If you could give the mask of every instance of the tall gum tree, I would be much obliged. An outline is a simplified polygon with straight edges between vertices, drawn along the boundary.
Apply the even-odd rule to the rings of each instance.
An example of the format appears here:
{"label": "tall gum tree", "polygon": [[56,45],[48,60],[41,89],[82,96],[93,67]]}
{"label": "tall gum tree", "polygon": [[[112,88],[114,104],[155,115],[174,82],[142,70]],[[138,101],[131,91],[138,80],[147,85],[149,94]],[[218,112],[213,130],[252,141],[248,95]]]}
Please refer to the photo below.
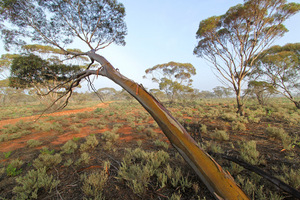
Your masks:
{"label": "tall gum tree", "polygon": [[216,71],[218,78],[227,84],[231,85],[235,92],[237,107],[237,113],[243,116],[243,109],[244,103],[241,92],[245,77],[253,67],[253,63],[263,50],[267,48],[277,39],[281,37],[288,31],[282,23],[287,19],[298,12],[300,9],[300,4],[296,3],[287,3],[286,0],[245,0],[243,4],[239,4],[230,8],[224,15],[218,16],[213,16],[201,21],[196,36],[198,43],[194,49],[194,54],[207,60]]}
{"label": "tall gum tree", "polygon": [[[84,71],[73,75],[69,80],[64,83],[68,85],[63,95],[69,95],[80,82],[86,78],[93,75],[97,76],[100,75],[109,78],[128,92],[147,110],[156,121],[173,146],[176,148],[186,161],[194,170],[216,199],[248,199],[244,192],[237,186],[230,174],[226,172],[202,149],[198,145],[186,131],[157,100],[144,89],[143,86],[125,77],[117,70],[102,56],[96,53],[99,50],[106,47],[112,43],[123,45],[125,44],[124,38],[126,34],[126,26],[124,22],[125,10],[124,6],[115,0],[54,0],[50,1],[46,0],[2,0],[0,3],[0,16],[1,36],[7,48],[26,44],[24,39],[28,38],[32,40],[36,43],[43,43],[57,47],[67,55],[73,57],[82,56],[86,56],[90,58],[91,62]],[[69,51],[64,47],[71,43],[76,37],[83,41],[91,49],[87,52],[79,52]],[[96,61],[102,66],[95,70],[89,68]]]}

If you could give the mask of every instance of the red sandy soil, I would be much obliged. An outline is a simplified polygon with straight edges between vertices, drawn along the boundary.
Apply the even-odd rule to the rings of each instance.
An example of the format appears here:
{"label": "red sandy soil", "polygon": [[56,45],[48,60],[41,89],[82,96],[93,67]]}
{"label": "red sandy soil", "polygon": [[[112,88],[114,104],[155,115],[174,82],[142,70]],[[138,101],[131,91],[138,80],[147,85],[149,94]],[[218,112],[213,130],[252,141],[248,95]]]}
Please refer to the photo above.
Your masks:
{"label": "red sandy soil", "polygon": [[[62,135],[58,133],[55,134],[46,132],[42,132],[30,134],[20,138],[4,142],[2,142],[0,148],[0,152],[6,152],[15,150],[21,148],[25,147],[27,144],[26,142],[31,139],[50,142],[51,144],[55,145],[64,143],[69,140],[75,137],[79,138],[84,137],[93,133],[93,132],[89,130],[85,130],[86,129],[84,127],[80,133],[70,133],[70,132],[62,134]],[[81,109],[71,110],[62,111],[44,115],[43,117],[52,116],[61,116],[73,114],[80,113],[87,111],[92,111],[96,109],[97,108],[104,108],[108,106],[111,102],[106,102],[108,103],[101,103],[95,106]],[[0,121],[0,128],[1,128],[6,125],[10,124],[14,124],[19,121],[21,120],[26,121],[32,121],[36,120],[41,116],[39,115],[33,115],[35,116],[24,117],[13,119],[4,120]],[[104,128],[101,132],[106,131]],[[99,130],[97,130],[97,133],[99,133]]]}

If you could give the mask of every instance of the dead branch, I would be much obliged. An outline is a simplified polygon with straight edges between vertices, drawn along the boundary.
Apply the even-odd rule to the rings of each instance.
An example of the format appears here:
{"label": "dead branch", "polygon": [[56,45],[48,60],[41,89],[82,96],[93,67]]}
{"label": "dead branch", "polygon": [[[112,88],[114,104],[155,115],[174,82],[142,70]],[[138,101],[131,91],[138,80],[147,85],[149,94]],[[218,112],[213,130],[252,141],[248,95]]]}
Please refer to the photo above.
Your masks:
{"label": "dead branch", "polygon": [[300,192],[294,188],[285,183],[277,178],[266,172],[257,167],[247,163],[235,157],[224,154],[219,153],[215,153],[209,152],[210,155],[214,155],[219,156],[224,159],[231,161],[243,167],[248,170],[253,172],[261,176],[279,188],[295,197],[296,198],[300,199]]}

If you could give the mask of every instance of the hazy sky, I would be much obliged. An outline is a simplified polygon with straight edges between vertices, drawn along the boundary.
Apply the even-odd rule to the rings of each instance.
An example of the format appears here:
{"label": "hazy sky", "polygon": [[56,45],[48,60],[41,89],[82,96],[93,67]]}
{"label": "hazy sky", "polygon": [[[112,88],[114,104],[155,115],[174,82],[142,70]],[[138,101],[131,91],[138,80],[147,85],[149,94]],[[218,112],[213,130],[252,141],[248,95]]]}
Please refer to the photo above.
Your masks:
{"label": "hazy sky", "polygon": [[[222,85],[215,76],[208,64],[202,59],[193,55],[193,50],[197,42],[195,37],[200,21],[212,16],[224,14],[230,7],[243,2],[242,0],[161,0],[118,0],[125,5],[126,13],[125,21],[128,29],[128,33],[125,46],[120,46],[112,45],[103,50],[97,52],[109,60],[122,74],[135,81],[142,84],[147,88],[153,88],[158,86],[149,80],[142,78],[146,69],[155,65],[173,61],[193,64],[197,71],[197,75],[193,77],[194,82],[193,86],[201,90],[210,90],[217,86]],[[289,31],[284,37],[274,43],[282,45],[289,43],[300,42],[300,12],[285,22],[285,24]],[[114,87],[120,89],[115,84],[103,77],[98,77],[94,83],[96,88],[107,87]],[[86,50],[80,46],[73,45],[74,47]],[[294,0],[293,2],[300,3],[300,0]],[[1,48],[0,53],[5,53]],[[86,88],[84,83],[83,88]]]}

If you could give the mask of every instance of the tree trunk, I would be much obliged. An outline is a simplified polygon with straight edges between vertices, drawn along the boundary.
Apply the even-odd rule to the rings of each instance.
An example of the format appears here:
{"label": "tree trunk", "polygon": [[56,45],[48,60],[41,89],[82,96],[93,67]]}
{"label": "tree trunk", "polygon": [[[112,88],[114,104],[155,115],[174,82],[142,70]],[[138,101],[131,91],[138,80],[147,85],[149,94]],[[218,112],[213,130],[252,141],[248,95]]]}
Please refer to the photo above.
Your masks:
{"label": "tree trunk", "polygon": [[240,94],[240,89],[237,90],[239,90],[236,95],[237,107],[238,111],[237,109],[237,113],[241,116],[245,115],[244,114],[244,106],[241,99]]}
{"label": "tree trunk", "polygon": [[97,74],[107,77],[119,85],[132,95],[151,115],[153,117],[169,140],[172,145],[176,148],[186,161],[195,171],[216,199],[249,199],[241,189],[236,184],[230,174],[224,171],[219,164],[202,149],[197,144],[181,125],[173,117],[162,104],[144,89],[143,86],[125,77],[116,70],[113,67],[105,58],[91,51],[87,55],[92,59],[97,61],[103,66],[97,72]]}

